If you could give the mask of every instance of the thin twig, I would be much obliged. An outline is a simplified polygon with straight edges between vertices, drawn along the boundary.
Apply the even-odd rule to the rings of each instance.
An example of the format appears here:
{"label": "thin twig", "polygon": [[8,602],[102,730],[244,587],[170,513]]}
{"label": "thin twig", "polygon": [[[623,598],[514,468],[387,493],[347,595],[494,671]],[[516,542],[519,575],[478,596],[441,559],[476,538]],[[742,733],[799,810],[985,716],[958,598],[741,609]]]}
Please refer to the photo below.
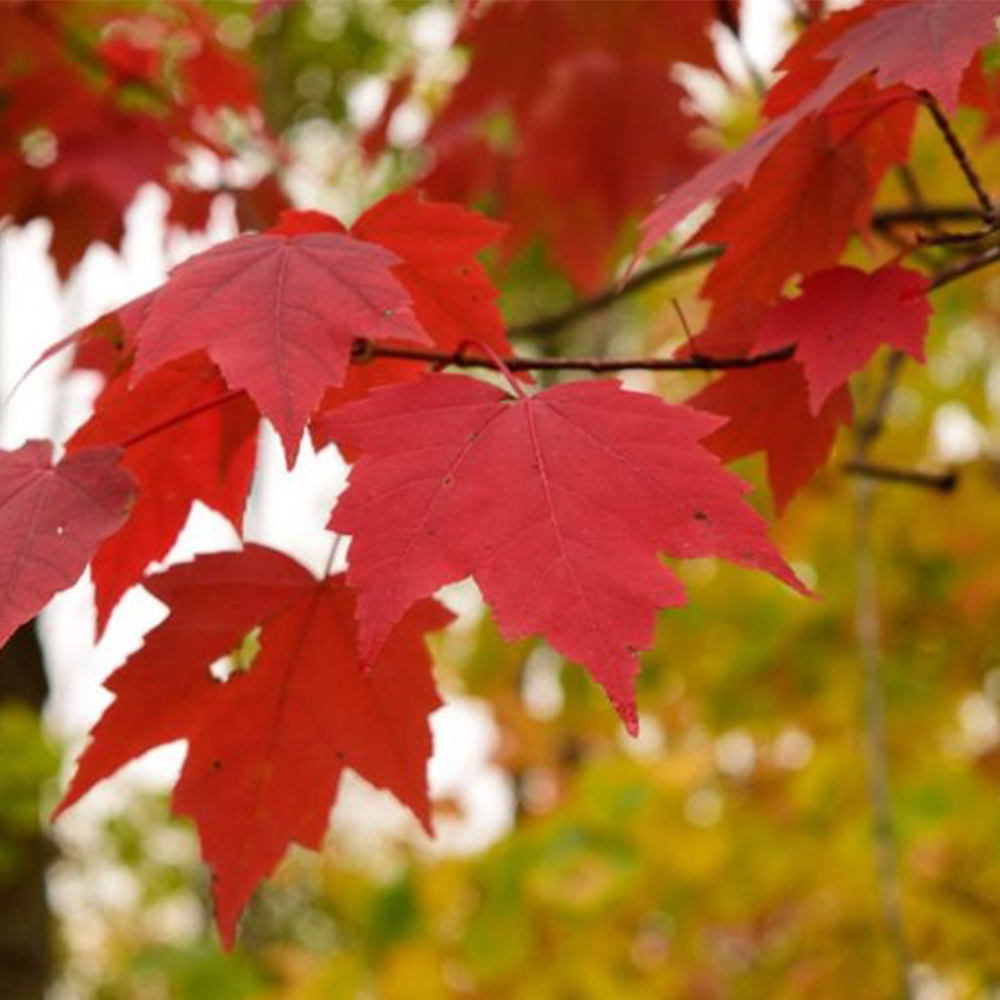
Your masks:
{"label": "thin twig", "polygon": [[[634,370],[661,371],[681,371],[694,370],[707,371],[754,368],[786,360],[792,356],[795,347],[790,346],[778,350],[751,356],[713,357],[702,356],[682,359],[641,357],[621,358],[568,357],[534,358],[516,355],[502,358],[505,367],[511,371],[584,371],[599,373]],[[459,352],[446,352],[393,346],[363,341],[352,359],[360,363],[380,357],[415,361],[442,366],[499,370],[500,366],[491,358]]]}
{"label": "thin twig", "polygon": [[903,921],[896,836],[893,818],[889,777],[881,626],[876,566],[872,548],[871,513],[874,488],[873,481],[861,479],[854,483],[856,574],[855,630],[862,670],[867,783],[871,805],[882,919],[889,945],[895,957],[898,997],[910,1000],[914,997],[911,953]]}
{"label": "thin twig", "polygon": [[716,246],[707,246],[680,253],[637,274],[620,287],[613,285],[558,312],[509,327],[506,332],[509,338],[536,337],[552,335],[568,325],[604,309],[656,282],[712,261],[721,256],[724,248]]}
{"label": "thin twig", "polygon": [[871,226],[877,230],[889,229],[897,225],[925,223],[931,226],[940,222],[982,221],[983,215],[979,206],[945,206],[903,207],[881,209],[872,214]]}
{"label": "thin twig", "polygon": [[930,283],[930,290],[937,289],[952,282],[1000,261],[1000,246],[991,248],[976,256],[942,269],[932,279]]}
{"label": "thin twig", "polygon": [[888,356],[876,396],[865,419],[859,422],[855,431],[855,446],[852,461],[861,462],[865,461],[871,446],[883,430],[891,399],[902,370],[905,355],[900,350],[894,350]]}
{"label": "thin twig", "polygon": [[938,231],[933,234],[918,234],[917,239],[918,244],[922,246],[947,246],[951,245],[960,246],[977,243],[996,235],[997,229],[992,226],[964,232],[958,232]]}
{"label": "thin twig", "polygon": [[[871,520],[876,485],[872,477],[862,477],[854,482],[855,562],[856,581],[855,630],[862,670],[867,786],[872,813],[873,833],[882,920],[887,940],[895,958],[898,996],[904,1000],[914,1000],[912,958],[902,914],[898,854],[890,791],[881,625],[876,564],[873,551]],[[856,426],[853,452],[850,465],[867,466],[867,454],[884,427],[889,406],[903,366],[904,355],[898,349],[890,354],[868,413]]]}
{"label": "thin twig", "polygon": [[846,473],[853,476],[921,487],[942,492],[952,492],[958,484],[959,477],[957,471],[934,472],[880,465],[862,461],[849,460],[842,466]]}
{"label": "thin twig", "polygon": [[[536,338],[554,335],[567,326],[608,308],[651,285],[718,259],[725,249],[719,246],[706,246],[681,252],[637,274],[622,286],[613,285],[575,303],[563,310],[509,327],[506,332],[508,338]],[[931,225],[941,222],[983,221],[983,214],[980,208],[967,205],[949,206],[945,205],[886,209],[877,211],[871,217],[872,228],[881,231],[891,230],[896,225],[924,223]]]}
{"label": "thin twig", "polygon": [[920,96],[923,103],[930,113],[936,125],[943,136],[953,156],[982,208],[983,217],[992,223],[996,217],[996,209],[974,167],[968,154],[934,96],[929,91],[921,91]]}

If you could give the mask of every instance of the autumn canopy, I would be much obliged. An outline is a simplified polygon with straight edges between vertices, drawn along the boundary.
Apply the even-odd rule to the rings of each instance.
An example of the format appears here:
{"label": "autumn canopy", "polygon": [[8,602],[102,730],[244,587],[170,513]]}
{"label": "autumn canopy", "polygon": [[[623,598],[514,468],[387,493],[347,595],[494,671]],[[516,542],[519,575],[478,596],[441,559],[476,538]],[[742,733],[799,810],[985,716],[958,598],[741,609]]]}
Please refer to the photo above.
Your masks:
{"label": "autumn canopy", "polygon": [[[38,439],[0,454],[0,641],[5,641],[90,568],[101,635],[126,591],[142,584],[169,612],[106,684],[115,699],[93,731],[59,811],[132,759],[165,742],[188,741],[173,808],[196,822],[223,939],[231,944],[242,907],[293,842],[318,847],[345,767],[391,793],[431,830],[429,715],[440,705],[426,638],[449,627],[454,615],[433,596],[446,585],[472,579],[506,641],[538,636],[600,684],[630,735],[640,730],[639,659],[688,596],[680,566],[711,557],[763,574],[758,585],[823,598],[823,583],[798,570],[799,552],[771,540],[775,521],[830,462],[839,434],[855,471],[880,476],[869,452],[886,416],[877,391],[861,405],[851,381],[924,360],[938,292],[998,261],[998,214],[951,122],[972,114],[982,135],[1000,129],[994,54],[1000,0],[869,2],[834,13],[811,1],[755,120],[723,149],[688,77],[720,73],[718,38],[739,35],[738,2],[471,1],[457,10],[461,71],[429,97],[422,137],[402,153],[392,145],[396,116],[422,85],[419,66],[401,67],[353,151],[372,170],[395,157],[392,179],[351,224],[297,197],[287,135],[273,123],[261,80],[196,2],[122,6],[38,0],[0,5],[0,216],[15,226],[48,219],[52,260],[67,280],[93,242],[120,248],[126,212],[143,184],[165,191],[171,227],[203,231],[219,198],[234,210],[243,233],[182,260],[162,285],[100,317],[48,352],[102,379],[89,418],[60,444]],[[289,470],[305,447],[336,448],[351,468],[346,490],[328,495],[330,561],[322,579],[280,551],[257,542],[160,569],[198,501],[242,530],[264,423],[276,432]],[[586,356],[566,355],[556,336],[566,325],[700,266],[699,302],[663,303],[637,357],[620,357],[611,336]],[[880,200],[889,183],[913,175],[912,136],[928,127],[966,184],[966,205],[951,218],[930,216],[918,191],[908,207]],[[518,324],[506,323],[499,296],[538,253],[569,304]],[[296,5],[261,1],[240,15],[266,35]],[[250,667],[221,680],[210,668],[254,636],[259,648]],[[770,497],[725,465],[761,453]],[[219,182],[205,185],[192,162],[213,161]],[[346,572],[332,572],[338,543],[349,541]],[[249,146],[264,169],[238,169]]]}

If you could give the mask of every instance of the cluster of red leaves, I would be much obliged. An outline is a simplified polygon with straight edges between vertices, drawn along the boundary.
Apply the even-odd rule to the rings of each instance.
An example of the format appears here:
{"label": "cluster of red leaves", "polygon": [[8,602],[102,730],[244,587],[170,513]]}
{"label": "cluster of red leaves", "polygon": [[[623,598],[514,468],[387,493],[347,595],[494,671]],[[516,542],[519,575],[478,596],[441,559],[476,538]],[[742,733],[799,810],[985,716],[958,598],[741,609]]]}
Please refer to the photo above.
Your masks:
{"label": "cluster of red leaves", "polygon": [[[521,0],[492,6],[465,26],[471,66],[429,134],[439,178],[473,161],[486,117],[499,108],[512,114],[524,143],[511,154],[510,230],[454,205],[396,192],[371,207],[349,228],[321,212],[286,212],[278,225],[197,254],[175,269],[163,286],[75,335],[79,363],[97,367],[108,379],[91,416],[54,466],[47,442],[0,454],[0,533],[17,541],[0,559],[0,642],[91,564],[101,629],[124,591],[141,581],[171,612],[108,684],[117,698],[96,729],[62,809],[134,756],[173,739],[189,741],[174,806],[195,819],[214,877],[218,917],[226,942],[254,885],[271,871],[291,842],[318,844],[345,765],[392,791],[430,828],[425,769],[431,746],[427,718],[438,702],[422,637],[450,620],[430,596],[445,583],[473,577],[506,637],[539,634],[601,683],[630,731],[637,727],[634,686],[638,652],[651,646],[656,613],[685,600],[681,580],[659,560],[717,556],[806,590],[769,540],[764,522],[743,499],[748,486],[720,465],[723,459],[763,449],[778,507],[825,461],[837,427],[851,418],[847,380],[884,344],[921,358],[929,314],[926,278],[894,262],[870,273],[836,264],[851,234],[864,230],[879,180],[906,157],[918,92],[926,89],[949,108],[978,49],[992,38],[1000,0],[868,4],[813,26],[782,63],[786,74],[766,103],[770,120],[744,148],[716,160],[673,191],[647,220],[645,250],[706,198],[722,199],[695,239],[726,244],[703,289],[714,311],[691,350],[751,354],[792,347],[782,363],[729,372],[683,407],[600,380],[532,392],[506,372],[509,391],[467,376],[419,373],[412,363],[381,357],[356,365],[358,343],[479,351],[499,364],[510,353],[493,286],[475,254],[500,238],[523,242],[529,217],[584,285],[604,270],[624,218],[665,182],[662,166],[688,171],[697,158],[686,146],[690,123],[677,108],[644,110],[671,122],[666,147],[634,137],[629,87],[667,73],[674,59],[710,64],[704,29],[721,4],[613,4],[578,4]],[[348,574],[317,580],[282,554],[257,546],[192,562],[144,579],[146,568],[169,551],[197,499],[241,527],[261,418],[274,424],[292,466],[304,433],[337,446],[353,465],[348,489],[334,505],[329,527],[352,538]],[[624,135],[637,169],[586,173],[579,164],[617,146],[611,135]],[[209,669],[258,630],[260,648],[250,668],[219,679]],[[119,73],[142,75],[152,60],[125,46],[108,57]],[[594,219],[594,241],[571,245],[563,211]],[[794,276],[803,279],[797,297],[781,297]],[[513,44],[530,50],[512,64],[505,55]],[[567,147],[543,157],[541,141]],[[668,75],[657,85],[675,101]]]}
{"label": "cluster of red leaves", "polygon": [[[433,122],[425,141],[432,167],[420,184],[434,196],[467,203],[485,197],[495,214],[511,225],[503,249],[512,254],[540,235],[554,260],[583,289],[592,289],[607,281],[625,222],[645,210],[656,195],[677,185],[706,159],[692,142],[692,132],[702,122],[673,76],[674,63],[682,62],[705,68],[715,68],[715,50],[708,33],[718,15],[735,24],[738,3],[692,0],[682,3],[651,3],[640,0],[578,3],[573,0],[517,0],[471,9],[457,41],[470,50],[468,69]],[[498,128],[498,117],[509,117],[509,128]]]}
{"label": "cluster of red leaves", "polygon": [[[67,0],[9,0],[0,6],[0,93],[0,215],[21,224],[43,217],[52,223],[51,255],[61,276],[66,278],[94,241],[118,248],[124,231],[124,215],[142,184],[157,183],[171,195],[170,222],[192,229],[204,229],[214,192],[193,189],[183,182],[183,169],[193,149],[205,150],[224,161],[230,154],[214,119],[223,107],[258,116],[255,78],[249,66],[217,42],[214,22],[194,0],[173,4],[161,14],[125,7],[109,8]],[[282,201],[272,181],[237,193],[246,212],[269,220]]]}
{"label": "cluster of red leaves", "polygon": [[[692,398],[691,403],[730,419],[707,443],[725,461],[760,451],[766,453],[770,485],[779,511],[826,463],[839,426],[849,423],[853,414],[846,377],[863,367],[879,344],[892,344],[920,358],[930,310],[925,300],[926,283],[917,273],[889,267],[870,275],[834,266],[853,234],[865,234],[878,186],[889,167],[907,161],[916,108],[924,91],[949,110],[956,108],[965,72],[978,71],[977,52],[996,37],[997,1],[892,0],[841,11],[808,30],[779,66],[784,74],[765,101],[766,124],[736,151],[720,157],[669,194],[646,219],[640,253],[648,251],[694,209],[713,197],[719,199],[712,218],[689,241],[722,244],[726,251],[707,276],[701,294],[713,304],[709,323],[694,348],[708,354],[724,345],[727,354],[747,354],[796,343],[795,359],[775,368],[733,370]],[[806,278],[800,300],[778,301],[783,287],[795,275]]]}

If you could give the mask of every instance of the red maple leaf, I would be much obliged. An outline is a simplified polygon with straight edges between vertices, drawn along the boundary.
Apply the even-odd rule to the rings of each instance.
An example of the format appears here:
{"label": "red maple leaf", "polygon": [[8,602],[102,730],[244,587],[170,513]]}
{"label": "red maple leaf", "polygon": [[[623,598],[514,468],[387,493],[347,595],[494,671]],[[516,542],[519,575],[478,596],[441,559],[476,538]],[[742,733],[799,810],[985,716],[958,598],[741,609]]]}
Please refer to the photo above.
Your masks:
{"label": "red maple leaf", "polygon": [[185,354],[204,349],[233,389],[245,389],[263,416],[272,421],[283,443],[289,467],[294,463],[303,429],[327,387],[344,383],[352,346],[357,338],[431,342],[414,317],[406,289],[392,271],[399,258],[383,248],[340,233],[318,232],[290,235],[279,232],[243,236],[196,255],[177,267],[158,291],[138,331],[132,384],[148,373]]}
{"label": "red maple leaf", "polygon": [[602,52],[593,52],[564,63],[555,70],[544,98],[535,102],[520,131],[518,153],[511,166],[508,218],[512,227],[507,250],[513,253],[541,235],[555,260],[581,289],[594,291],[605,282],[615,260],[619,235],[626,220],[643,210],[657,193],[682,181],[705,162],[705,155],[691,145],[691,133],[701,120],[687,111],[686,94],[671,77],[672,65],[661,60],[645,62],[624,61]]}
{"label": "red maple leaf", "polygon": [[760,451],[766,453],[768,477],[776,510],[780,513],[794,495],[825,465],[840,426],[849,424],[852,418],[851,397],[846,386],[836,390],[815,414],[810,409],[802,366],[795,359],[759,367],[726,372],[720,379],[699,392],[688,401],[691,405],[728,418],[727,422],[704,439],[703,444],[725,462]]}
{"label": "red maple leaf", "polygon": [[131,476],[120,467],[121,450],[116,448],[85,448],[53,465],[51,444],[46,441],[29,441],[16,451],[0,451],[0,536],[5,540],[0,552],[0,645],[4,645],[14,631],[40,611],[54,594],[72,585],[83,572],[99,543],[118,529],[124,521],[134,488]]}
{"label": "red maple leaf", "polygon": [[728,249],[705,280],[701,294],[716,301],[749,298],[765,302],[780,292],[791,275],[807,274],[834,263],[854,232],[866,230],[877,188],[890,164],[907,159],[916,108],[912,101],[900,101],[898,93],[875,93],[870,85],[853,87],[824,115],[802,121],[759,167],[748,187],[731,192],[690,242],[723,244]]}
{"label": "red maple leaf", "polygon": [[400,261],[393,271],[410,294],[417,319],[439,348],[456,351],[462,343],[475,339],[502,353],[511,351],[504,334],[503,320],[496,303],[498,292],[475,255],[497,241],[508,227],[455,204],[425,201],[413,189],[390,194],[364,212],[350,228],[355,237],[380,245],[397,255]]}
{"label": "red maple leaf", "polygon": [[[671,76],[674,60],[712,67],[716,62],[708,30],[726,8],[713,2],[651,3],[640,0],[525,0],[488,5],[481,16],[467,18],[457,41],[471,48],[469,68],[430,127],[425,143],[433,154],[432,169],[424,180],[429,191],[451,200],[490,196],[502,217],[513,223],[505,248],[511,254],[539,235],[547,237],[553,258],[581,287],[592,288],[606,279],[623,224],[659,191],[679,181],[704,160],[688,141],[692,127],[700,122]],[[512,116],[516,140],[509,149],[483,141],[489,120],[506,111]]]}
{"label": "red maple leaf", "polygon": [[[139,492],[124,527],[101,544],[91,566],[97,611],[97,632],[99,636],[123,593],[139,581],[148,564],[166,556],[187,520],[194,501],[199,500],[228,519],[237,531],[241,531],[244,508],[255,464],[258,416],[247,397],[239,397],[191,416],[127,448],[121,463],[135,478]],[[226,385],[204,354],[196,354],[155,371],[129,390],[127,371],[110,382],[97,400],[94,413],[66,445],[71,453],[83,447],[117,443],[218,398],[226,392]]]}
{"label": "red maple leaf", "polygon": [[853,79],[874,70],[878,85],[886,88],[898,83],[933,93],[948,112],[956,109],[962,75],[976,52],[997,37],[996,19],[1000,14],[1000,0],[911,0],[897,5],[870,2],[865,6],[872,16],[857,23],[821,51],[820,58],[835,62],[830,75]]}
{"label": "red maple leaf", "polygon": [[[423,200],[414,189],[390,194],[364,212],[350,229],[353,236],[384,247],[400,258],[393,272],[410,294],[416,318],[438,348],[452,353],[473,340],[505,357],[512,352],[496,302],[497,290],[475,255],[503,235],[507,227],[457,205]],[[320,429],[322,414],[364,396],[374,387],[420,378],[421,369],[411,362],[381,358],[352,366],[342,387],[328,389],[311,429],[316,446],[329,443]],[[334,231],[341,225],[335,218],[316,212],[287,212],[280,227],[286,233]]]}
{"label": "red maple leaf", "polygon": [[698,441],[719,425],[713,417],[624,390],[614,381],[559,386],[530,397],[511,398],[500,389],[464,376],[432,375],[418,383],[383,389],[324,418],[327,432],[363,454],[331,516],[331,528],[353,536],[348,580],[358,589],[361,658],[374,658],[394,623],[414,601],[471,574],[508,639],[540,632],[567,657],[584,663],[606,691],[632,733],[637,729],[633,685],[637,651],[651,646],[656,610],[684,603],[682,583],[657,560],[658,551],[679,559],[713,555],[769,572],[798,589],[802,586],[768,539],[763,521],[741,499],[747,485],[721,468]]}
{"label": "red maple leaf", "polygon": [[[440,705],[422,636],[449,623],[453,616],[433,600],[420,601],[394,631],[380,657],[363,671],[355,652],[354,598],[340,574],[320,581],[287,556],[262,546],[248,545],[244,551],[207,555],[148,579],[144,584],[172,613],[147,635],[143,645],[106,683],[116,698],[95,728],[57,815],[131,759],[159,745],[181,739],[188,741],[187,757],[172,800],[176,813],[191,816],[197,824],[204,858],[212,867],[217,920],[224,943],[231,946],[238,915],[258,882],[270,874],[293,841],[316,849],[320,844],[345,766],[395,795],[430,830],[431,819],[425,769],[432,749],[428,715]],[[260,650],[248,670],[234,670],[224,682],[212,676],[210,665],[239,647],[249,632],[259,627]]]}
{"label": "red maple leaf", "polygon": [[924,361],[924,341],[931,309],[926,297],[929,282],[922,274],[896,265],[887,265],[870,274],[851,267],[838,267],[814,274],[803,282],[801,295],[791,300],[784,299],[772,310],[761,331],[757,346],[762,353],[794,344],[796,357],[802,363],[809,386],[809,403],[812,414],[817,414],[834,391],[846,383],[849,376],[866,365],[879,346],[889,345],[905,351],[919,361]]}

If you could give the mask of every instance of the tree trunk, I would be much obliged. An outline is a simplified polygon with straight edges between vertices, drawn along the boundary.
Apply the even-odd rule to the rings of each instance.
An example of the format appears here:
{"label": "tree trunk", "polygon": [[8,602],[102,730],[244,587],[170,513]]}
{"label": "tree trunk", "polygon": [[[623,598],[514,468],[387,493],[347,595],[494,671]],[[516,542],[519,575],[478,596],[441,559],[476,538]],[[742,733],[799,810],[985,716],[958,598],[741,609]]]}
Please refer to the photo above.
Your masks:
{"label": "tree trunk", "polygon": [[[40,821],[27,837],[21,834],[14,838],[16,842],[0,843],[0,847],[16,853],[17,863],[12,870],[0,871],[0,996],[5,1000],[41,1000],[53,973],[51,916],[46,889],[46,875],[55,853],[52,843],[42,830]],[[42,651],[34,621],[19,630],[0,652],[0,712],[19,702],[39,714],[48,694],[48,687]],[[36,805],[40,800],[41,786],[41,782],[33,789]],[[0,836],[6,841],[11,835],[0,827]]]}

